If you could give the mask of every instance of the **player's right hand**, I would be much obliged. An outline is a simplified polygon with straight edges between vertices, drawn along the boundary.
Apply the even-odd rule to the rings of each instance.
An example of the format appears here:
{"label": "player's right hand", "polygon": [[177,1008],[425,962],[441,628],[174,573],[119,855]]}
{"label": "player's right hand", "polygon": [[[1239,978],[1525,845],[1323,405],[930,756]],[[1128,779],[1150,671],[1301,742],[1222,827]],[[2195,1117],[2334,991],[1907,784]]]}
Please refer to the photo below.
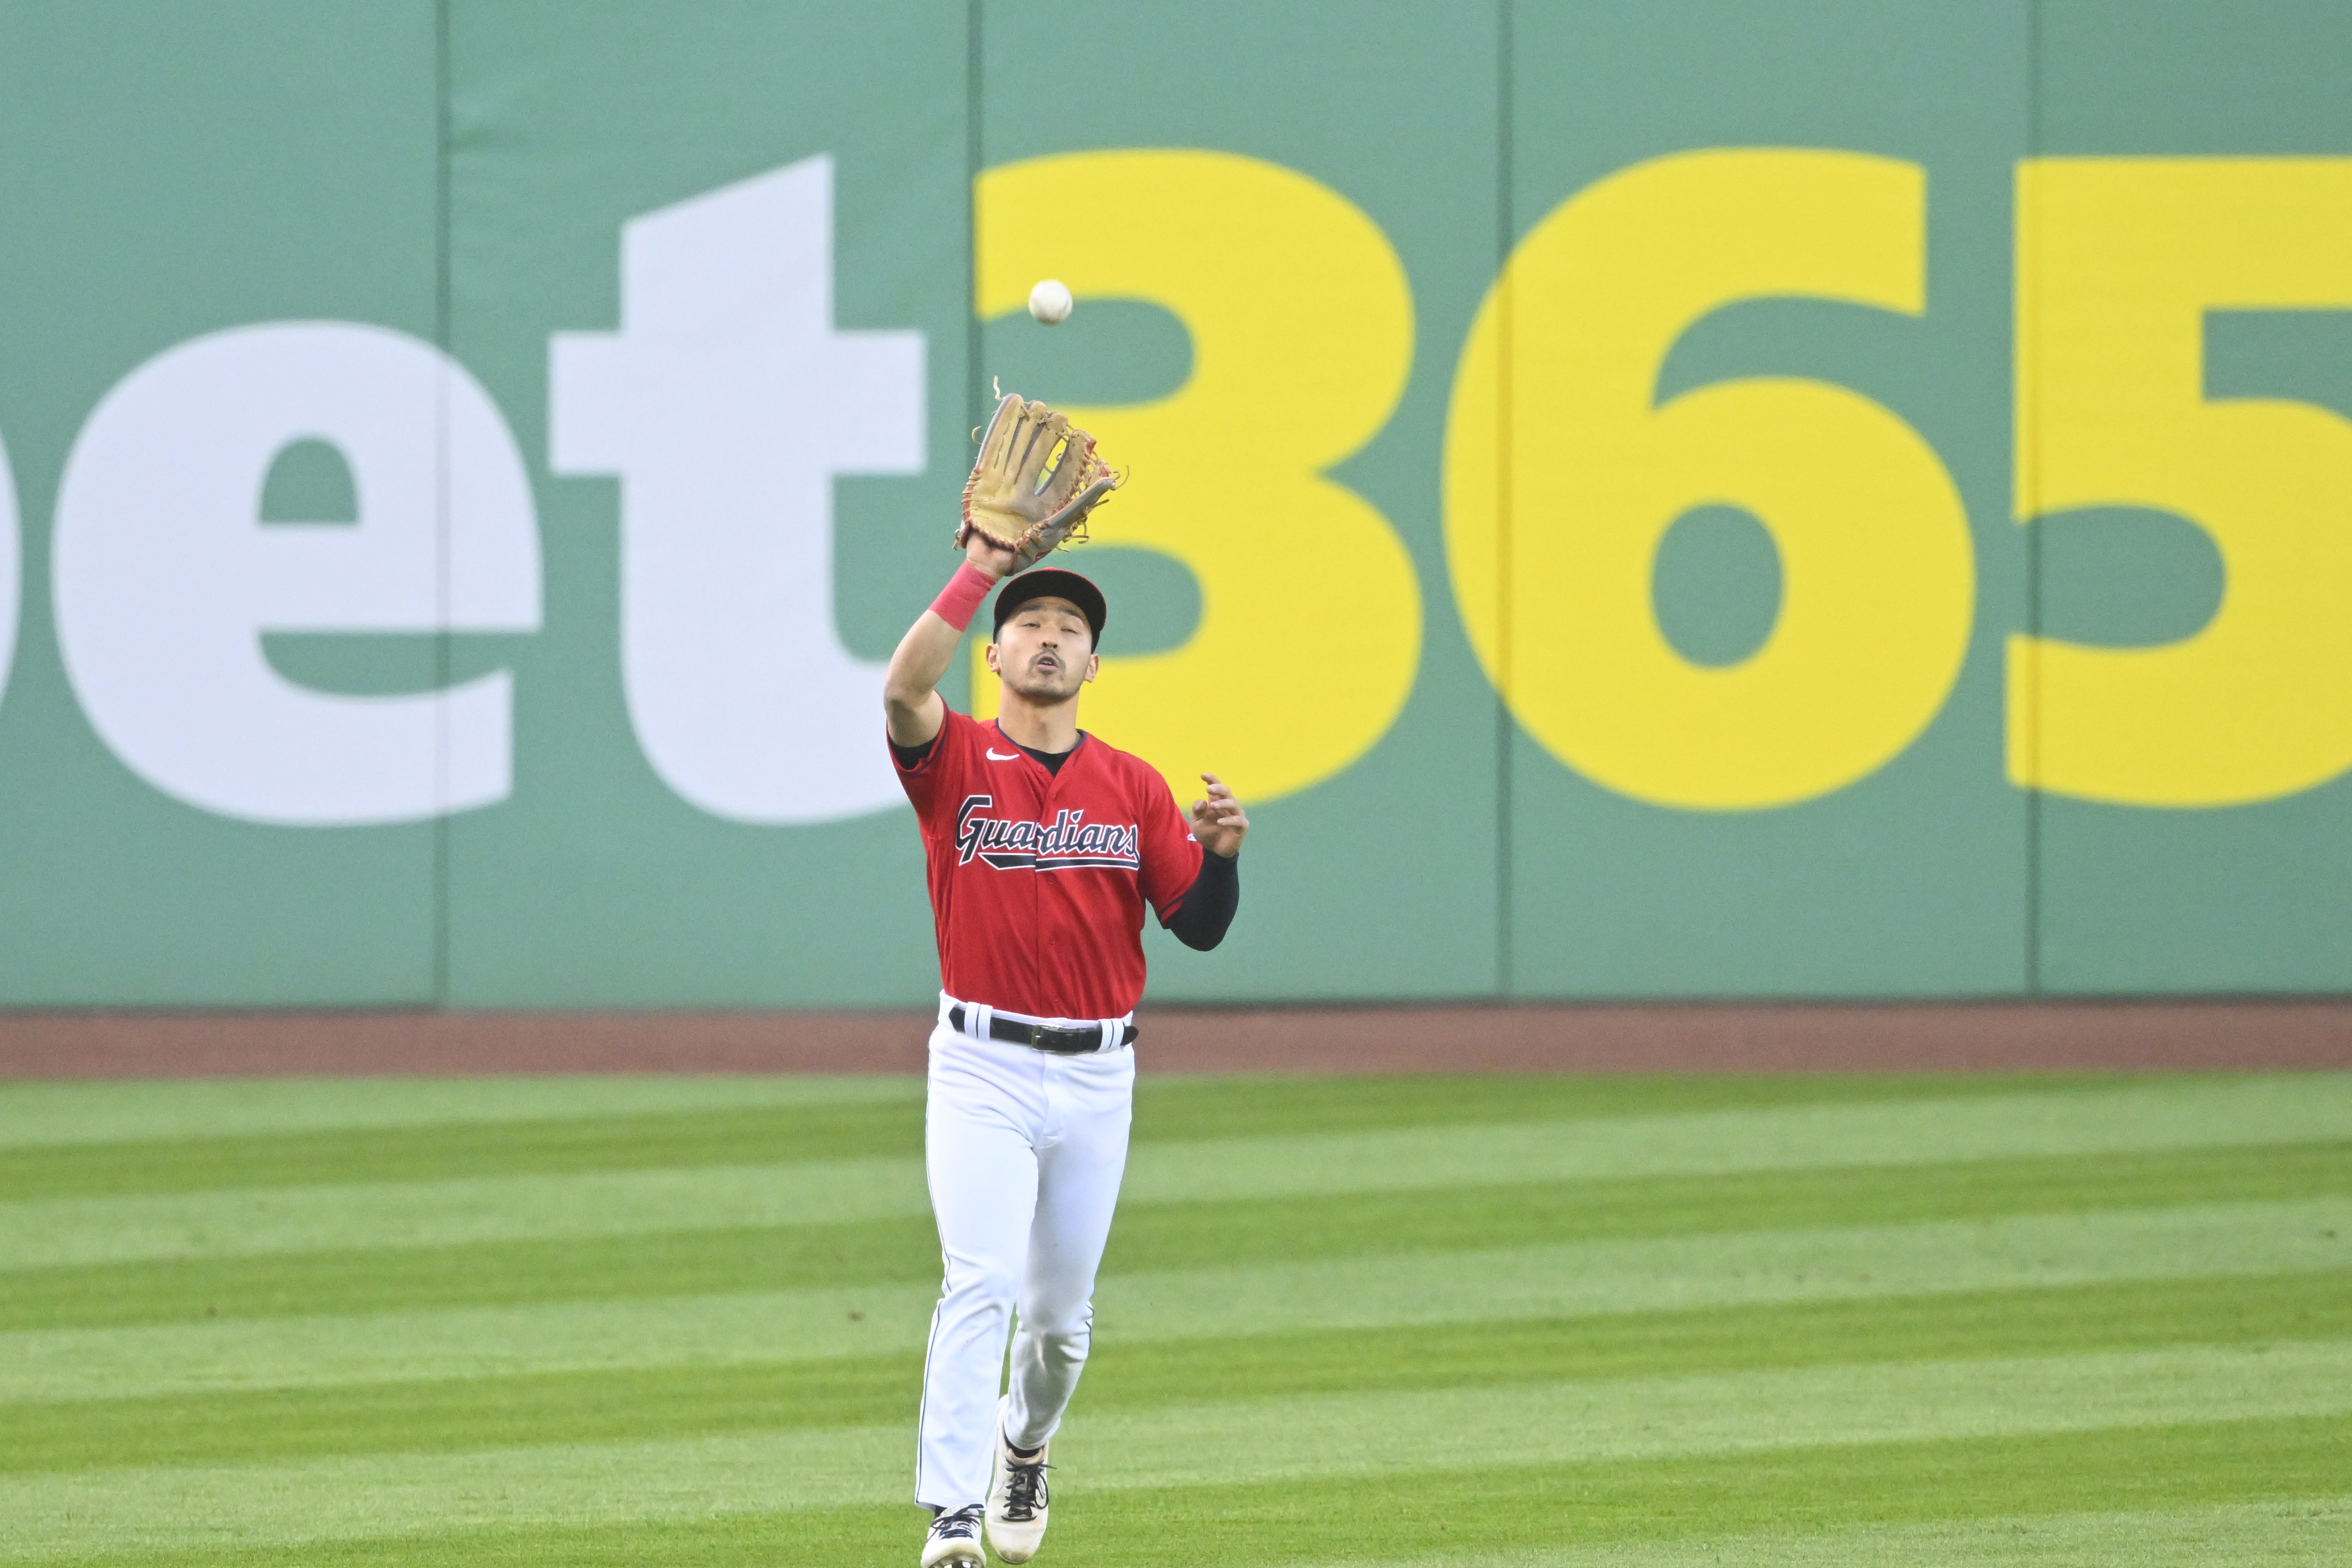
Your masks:
{"label": "player's right hand", "polygon": [[974,531],[970,535],[965,545],[967,563],[992,579],[1001,580],[1012,571],[1016,560],[1014,550],[997,543],[983,533]]}

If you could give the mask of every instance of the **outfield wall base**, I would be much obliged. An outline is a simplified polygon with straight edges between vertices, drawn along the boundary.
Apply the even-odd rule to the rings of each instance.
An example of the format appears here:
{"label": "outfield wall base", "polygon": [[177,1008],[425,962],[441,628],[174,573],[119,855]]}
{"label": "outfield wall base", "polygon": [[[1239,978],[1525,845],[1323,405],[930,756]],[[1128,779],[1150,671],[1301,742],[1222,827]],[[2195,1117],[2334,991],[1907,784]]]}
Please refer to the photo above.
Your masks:
{"label": "outfield wall base", "polygon": [[[1146,1010],[1139,1049],[1146,1070],[1372,1072],[1740,1072],[2352,1068],[2352,1000],[1923,1004],[1649,1005]],[[333,1013],[70,1012],[0,1014],[0,1077],[152,1077],[226,1075],[596,1072],[918,1072],[923,1068],[928,1016],[908,1012],[517,1013],[371,1011]]]}

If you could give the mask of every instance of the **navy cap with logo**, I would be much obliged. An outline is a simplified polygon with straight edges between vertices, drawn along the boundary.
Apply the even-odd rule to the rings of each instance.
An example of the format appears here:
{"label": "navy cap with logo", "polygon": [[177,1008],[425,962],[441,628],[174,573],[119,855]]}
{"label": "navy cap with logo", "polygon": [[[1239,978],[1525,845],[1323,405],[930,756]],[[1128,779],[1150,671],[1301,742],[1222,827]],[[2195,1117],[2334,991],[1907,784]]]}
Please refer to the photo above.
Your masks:
{"label": "navy cap with logo", "polygon": [[1054,568],[1037,568],[1007,579],[998,590],[993,612],[992,636],[1024,605],[1047,597],[1063,599],[1076,606],[1089,626],[1093,642],[1098,647],[1107,616],[1107,605],[1101,591],[1087,578],[1069,571]]}

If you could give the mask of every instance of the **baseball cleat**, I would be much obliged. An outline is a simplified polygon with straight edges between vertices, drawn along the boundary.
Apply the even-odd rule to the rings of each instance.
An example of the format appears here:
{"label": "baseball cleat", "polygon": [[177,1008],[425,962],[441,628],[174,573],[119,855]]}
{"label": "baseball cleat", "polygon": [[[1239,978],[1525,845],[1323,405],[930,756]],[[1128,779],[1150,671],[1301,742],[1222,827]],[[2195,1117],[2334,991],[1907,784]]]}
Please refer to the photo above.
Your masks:
{"label": "baseball cleat", "polygon": [[940,1511],[933,1520],[920,1558],[919,1568],[945,1568],[949,1565],[967,1565],[971,1568],[986,1568],[986,1557],[982,1544],[982,1510],[980,1505],[968,1505],[959,1510]]}
{"label": "baseball cleat", "polygon": [[1001,1401],[995,1459],[986,1509],[986,1539],[1005,1563],[1024,1563],[1035,1554],[1047,1525],[1046,1445],[1024,1454],[1013,1448],[1003,1432],[1004,1405]]}

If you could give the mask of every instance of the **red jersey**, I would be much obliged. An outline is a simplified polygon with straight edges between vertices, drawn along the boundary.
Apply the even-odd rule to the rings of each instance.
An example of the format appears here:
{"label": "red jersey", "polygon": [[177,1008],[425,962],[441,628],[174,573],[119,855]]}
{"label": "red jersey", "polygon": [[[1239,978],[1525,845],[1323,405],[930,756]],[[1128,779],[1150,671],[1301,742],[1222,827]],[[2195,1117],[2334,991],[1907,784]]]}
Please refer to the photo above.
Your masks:
{"label": "red jersey", "polygon": [[929,753],[898,774],[918,815],[926,851],[943,989],[959,999],[1044,1019],[1094,1020],[1126,1017],[1140,998],[1146,974],[1140,936],[1147,900],[1164,921],[1177,910],[1200,872],[1202,854],[1158,770],[1087,733],[1054,773],[1007,739],[993,722],[984,725],[950,709]]}

